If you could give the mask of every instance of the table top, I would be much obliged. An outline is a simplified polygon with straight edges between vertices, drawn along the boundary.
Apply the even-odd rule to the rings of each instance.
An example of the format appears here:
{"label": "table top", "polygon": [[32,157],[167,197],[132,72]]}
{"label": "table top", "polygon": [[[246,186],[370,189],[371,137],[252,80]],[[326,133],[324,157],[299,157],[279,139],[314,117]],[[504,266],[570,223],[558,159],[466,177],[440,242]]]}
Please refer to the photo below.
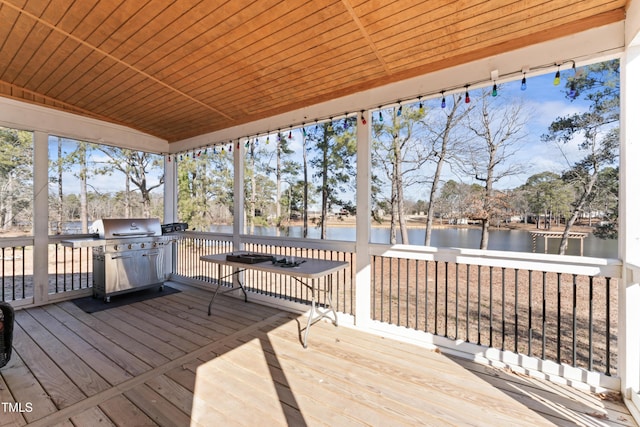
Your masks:
{"label": "table top", "polygon": [[[251,264],[227,260],[227,255],[249,254],[253,254],[257,252],[238,251],[227,253],[201,256],[200,259],[204,261],[246,269],[251,269],[305,278],[316,278],[323,277],[335,272],[345,269],[349,264],[344,261],[326,260],[313,258],[295,257],[295,261],[300,264],[293,267],[275,264],[271,261],[260,262]],[[285,257],[281,255],[273,255],[276,257]]]}

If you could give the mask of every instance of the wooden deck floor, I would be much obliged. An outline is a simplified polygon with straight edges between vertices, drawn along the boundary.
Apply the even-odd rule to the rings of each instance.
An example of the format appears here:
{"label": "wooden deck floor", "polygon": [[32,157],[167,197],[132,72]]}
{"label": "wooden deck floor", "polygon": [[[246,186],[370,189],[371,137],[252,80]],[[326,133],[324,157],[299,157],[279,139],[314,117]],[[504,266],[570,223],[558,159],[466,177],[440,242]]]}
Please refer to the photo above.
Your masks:
{"label": "wooden deck floor", "polygon": [[0,372],[0,425],[67,426],[221,425],[274,426],[347,426],[458,425],[497,426],[592,425],[636,425],[621,402],[484,366],[424,349],[322,322],[312,327],[307,350],[299,342],[300,316],[221,296],[210,318],[206,314],[209,293],[183,286],[182,292],[87,315],[70,301],[16,312],[13,358]]}

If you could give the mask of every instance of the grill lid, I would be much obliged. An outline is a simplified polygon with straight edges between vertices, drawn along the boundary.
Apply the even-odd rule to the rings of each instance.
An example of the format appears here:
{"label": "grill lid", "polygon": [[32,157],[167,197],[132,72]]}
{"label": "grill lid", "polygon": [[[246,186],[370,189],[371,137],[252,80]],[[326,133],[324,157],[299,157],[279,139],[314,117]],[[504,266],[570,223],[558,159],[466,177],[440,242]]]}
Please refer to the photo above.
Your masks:
{"label": "grill lid", "polygon": [[162,230],[159,218],[105,218],[100,220],[95,221],[92,226],[93,232],[97,233],[99,238],[105,239],[150,237],[155,236],[162,236]]}

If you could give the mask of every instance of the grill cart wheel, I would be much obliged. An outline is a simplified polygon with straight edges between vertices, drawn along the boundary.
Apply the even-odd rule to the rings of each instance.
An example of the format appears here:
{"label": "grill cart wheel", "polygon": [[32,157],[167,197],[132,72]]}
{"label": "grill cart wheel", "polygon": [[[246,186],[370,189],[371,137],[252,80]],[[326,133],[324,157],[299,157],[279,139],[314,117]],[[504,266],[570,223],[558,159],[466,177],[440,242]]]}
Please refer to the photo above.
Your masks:
{"label": "grill cart wheel", "polygon": [[5,302],[0,302],[0,368],[6,365],[9,361],[11,356],[12,350],[13,322],[14,324],[14,311],[12,306]]}

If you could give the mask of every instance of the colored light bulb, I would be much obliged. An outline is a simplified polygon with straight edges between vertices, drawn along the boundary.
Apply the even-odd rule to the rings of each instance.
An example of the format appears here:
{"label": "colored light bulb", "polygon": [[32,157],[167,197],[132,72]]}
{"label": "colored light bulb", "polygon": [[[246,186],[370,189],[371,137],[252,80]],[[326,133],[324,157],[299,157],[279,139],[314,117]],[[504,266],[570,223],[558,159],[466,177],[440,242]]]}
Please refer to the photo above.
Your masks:
{"label": "colored light bulb", "polygon": [[576,88],[575,83],[573,80],[570,85],[569,97],[572,99],[575,99],[577,92]]}
{"label": "colored light bulb", "polygon": [[558,70],[555,75],[554,82],[553,80],[553,85],[556,86],[560,84],[560,71]]}
{"label": "colored light bulb", "polygon": [[444,95],[443,95],[441,103],[441,108],[446,108],[446,101]]}
{"label": "colored light bulb", "polygon": [[526,79],[527,78],[523,76],[521,83],[521,90],[524,91],[525,91],[527,87]]}
{"label": "colored light bulb", "polygon": [[470,97],[467,89],[465,92],[465,103],[470,103]]}
{"label": "colored light bulb", "polygon": [[381,109],[379,112],[379,121],[382,122],[383,122],[383,117]]}
{"label": "colored light bulb", "polygon": [[494,83],[492,90],[492,94],[490,94],[494,97],[497,97],[498,94],[497,85]]}

